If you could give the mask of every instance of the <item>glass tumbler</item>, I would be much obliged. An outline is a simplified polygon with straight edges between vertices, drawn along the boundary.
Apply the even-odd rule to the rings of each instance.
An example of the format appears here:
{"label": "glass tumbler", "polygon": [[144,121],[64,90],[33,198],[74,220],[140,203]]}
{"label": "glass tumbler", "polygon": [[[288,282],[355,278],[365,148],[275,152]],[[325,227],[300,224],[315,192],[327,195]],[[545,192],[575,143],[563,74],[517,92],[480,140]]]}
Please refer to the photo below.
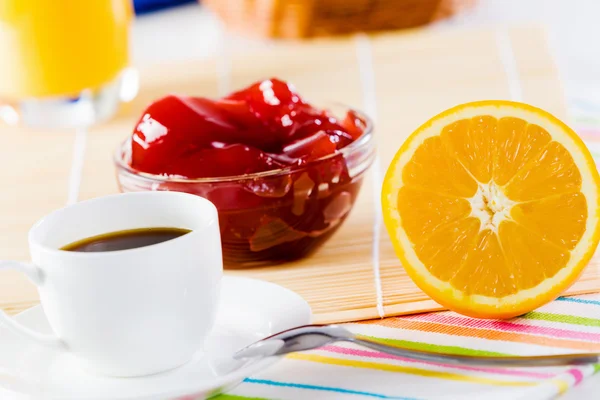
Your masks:
{"label": "glass tumbler", "polygon": [[0,0],[0,119],[10,124],[21,124],[46,128],[81,127],[89,126],[113,115],[121,101],[131,99],[137,92],[137,77],[129,65],[129,27],[133,12],[133,6],[130,0]]}

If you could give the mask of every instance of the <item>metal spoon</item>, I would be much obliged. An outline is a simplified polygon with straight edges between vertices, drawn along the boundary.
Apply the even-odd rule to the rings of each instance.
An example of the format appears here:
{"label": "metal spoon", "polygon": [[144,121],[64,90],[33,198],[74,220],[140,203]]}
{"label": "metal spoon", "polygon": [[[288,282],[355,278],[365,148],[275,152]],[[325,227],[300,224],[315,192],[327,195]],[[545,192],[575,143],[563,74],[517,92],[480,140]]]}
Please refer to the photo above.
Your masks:
{"label": "metal spoon", "polygon": [[281,356],[289,353],[310,350],[337,342],[351,342],[378,351],[422,361],[431,361],[449,364],[503,367],[534,367],[580,365],[600,363],[600,353],[568,354],[541,356],[471,356],[415,350],[391,345],[356,335],[338,325],[308,325],[291,329],[268,337],[246,347],[234,354],[234,359],[260,359],[275,356]]}

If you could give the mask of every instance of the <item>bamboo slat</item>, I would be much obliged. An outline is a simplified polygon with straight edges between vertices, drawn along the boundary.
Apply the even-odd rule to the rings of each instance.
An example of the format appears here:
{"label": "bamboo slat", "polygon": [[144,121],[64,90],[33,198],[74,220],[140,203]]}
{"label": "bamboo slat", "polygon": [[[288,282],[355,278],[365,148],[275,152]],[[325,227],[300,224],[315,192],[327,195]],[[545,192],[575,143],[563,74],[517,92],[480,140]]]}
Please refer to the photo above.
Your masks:
{"label": "bamboo slat", "polygon": [[47,213],[67,203],[69,177],[75,134],[70,132],[40,132],[0,126],[0,181],[2,185],[0,192],[0,259],[28,259],[27,233],[31,225]]}

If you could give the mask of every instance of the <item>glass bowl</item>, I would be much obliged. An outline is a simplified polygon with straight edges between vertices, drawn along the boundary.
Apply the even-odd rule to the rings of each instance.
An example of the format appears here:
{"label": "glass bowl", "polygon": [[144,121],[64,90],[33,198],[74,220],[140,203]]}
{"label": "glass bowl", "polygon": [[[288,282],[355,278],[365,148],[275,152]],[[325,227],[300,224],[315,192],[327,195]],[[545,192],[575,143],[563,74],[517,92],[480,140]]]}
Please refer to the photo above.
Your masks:
{"label": "glass bowl", "polygon": [[[130,149],[130,138],[121,143],[115,154],[118,184],[122,192],[153,190],[179,191],[199,195],[213,202],[218,210],[224,263],[227,268],[243,268],[293,260],[307,256],[328,240],[349,215],[360,190],[365,172],[371,165],[375,157],[375,144],[372,122],[361,112],[353,110],[366,124],[365,132],[357,140],[335,153],[302,165],[251,174],[213,178],[184,179],[146,173],[134,169],[129,165]],[[342,118],[350,109],[340,105],[328,105],[327,110],[337,117]]]}

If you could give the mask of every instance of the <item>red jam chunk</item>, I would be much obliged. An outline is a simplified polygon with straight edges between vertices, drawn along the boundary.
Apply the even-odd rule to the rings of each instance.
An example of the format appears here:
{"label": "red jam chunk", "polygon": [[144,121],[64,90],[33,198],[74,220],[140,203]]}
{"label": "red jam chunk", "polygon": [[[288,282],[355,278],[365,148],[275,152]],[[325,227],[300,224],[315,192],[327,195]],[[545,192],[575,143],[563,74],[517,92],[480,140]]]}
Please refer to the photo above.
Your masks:
{"label": "red jam chunk", "polygon": [[[224,259],[228,264],[296,258],[304,255],[318,246],[335,230],[347,215],[358,193],[361,179],[351,178],[341,150],[362,136],[366,129],[366,122],[355,112],[349,111],[339,120],[326,110],[316,108],[305,101],[290,84],[276,78],[258,82],[242,90],[220,99],[168,95],[154,102],[144,111],[132,134],[130,165],[137,171],[178,178],[177,182],[167,180],[158,184],[158,190],[178,190],[196,194],[210,199],[219,210]],[[201,178],[225,178],[218,181],[202,181]],[[286,170],[271,174],[257,174],[281,169]]]}

